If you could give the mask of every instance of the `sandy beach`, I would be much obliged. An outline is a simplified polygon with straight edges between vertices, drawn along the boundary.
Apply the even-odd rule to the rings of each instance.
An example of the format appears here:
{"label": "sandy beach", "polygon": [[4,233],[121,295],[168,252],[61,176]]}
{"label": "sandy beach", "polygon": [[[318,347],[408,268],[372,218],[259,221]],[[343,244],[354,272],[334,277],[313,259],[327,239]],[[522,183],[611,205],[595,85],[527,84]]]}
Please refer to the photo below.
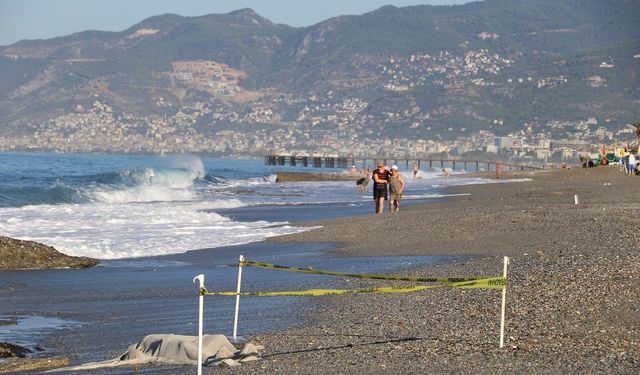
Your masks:
{"label": "sandy beach", "polygon": [[[438,255],[461,254],[474,255],[473,260],[438,266],[422,267],[411,272],[416,275],[453,276],[496,276],[501,274],[504,254],[511,258],[508,278],[505,347],[499,348],[499,324],[501,293],[495,290],[443,289],[410,294],[373,294],[306,299],[311,308],[305,314],[306,328],[247,337],[265,347],[263,361],[243,366],[233,372],[245,374],[338,374],[378,373],[383,374],[453,373],[476,374],[513,373],[577,373],[637,374],[640,369],[640,315],[638,301],[640,293],[640,240],[638,236],[639,179],[621,174],[616,166],[598,168],[505,173],[504,178],[527,178],[531,181],[458,187],[451,191],[469,194],[435,204],[408,208],[398,214],[368,215],[306,224],[322,225],[322,229],[271,239],[273,243],[292,242],[336,241],[341,245],[333,252],[337,256],[407,255]],[[335,283],[340,287],[381,286],[380,282],[342,280]],[[573,203],[576,193],[581,204]]]}
{"label": "sandy beach", "polygon": [[[374,215],[372,201],[370,214],[318,221],[304,221],[307,215],[299,214],[302,222],[294,225],[322,226],[307,232],[274,238],[253,245],[195,251],[173,256],[110,263],[98,269],[3,274],[10,282],[1,291],[6,309],[48,314],[89,323],[44,342],[44,348],[53,347],[70,356],[73,363],[114,358],[147,333],[194,334],[196,297],[190,279],[197,273],[225,275],[223,283],[210,276],[208,285],[232,290],[236,271],[230,266],[239,254],[279,264],[316,262],[318,269],[346,264],[351,273],[360,270],[406,269],[401,256],[458,256],[454,262],[418,263],[402,273],[410,275],[467,277],[501,276],[504,255],[511,257],[508,277],[505,348],[499,349],[501,291],[484,289],[441,289],[405,294],[369,294],[296,298],[292,311],[282,299],[244,298],[240,333],[252,343],[264,346],[262,360],[231,369],[205,368],[205,373],[264,374],[411,374],[577,373],[636,374],[640,371],[639,291],[640,271],[638,226],[639,178],[625,176],[615,167],[583,169],[505,172],[504,183],[451,187],[445,192],[459,195],[429,205],[404,205],[400,213]],[[242,285],[249,289],[306,289],[322,281],[322,287],[341,289],[410,285],[406,283],[318,277],[277,275],[264,271],[248,273]],[[209,299],[206,333],[220,333],[220,324],[229,329],[232,305]],[[145,373],[191,374],[195,367],[157,367],[151,366],[97,371],[104,374]],[[61,291],[57,298],[42,299],[54,291]],[[134,282],[145,287],[139,291],[129,286]],[[101,297],[96,299],[90,291],[97,291]],[[573,204],[576,193],[581,204]],[[267,322],[272,329],[260,328]]]}

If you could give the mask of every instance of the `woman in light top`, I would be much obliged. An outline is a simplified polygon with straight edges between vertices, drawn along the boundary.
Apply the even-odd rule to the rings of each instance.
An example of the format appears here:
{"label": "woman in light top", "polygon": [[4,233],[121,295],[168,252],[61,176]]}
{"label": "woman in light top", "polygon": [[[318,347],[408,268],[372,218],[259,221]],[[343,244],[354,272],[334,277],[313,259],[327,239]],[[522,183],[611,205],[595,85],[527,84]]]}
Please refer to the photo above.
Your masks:
{"label": "woman in light top", "polygon": [[396,165],[393,165],[391,168],[389,178],[389,185],[390,199],[389,203],[391,212],[398,212],[399,210],[400,202],[402,198],[402,193],[404,189],[405,185],[404,180],[402,174],[400,174]]}

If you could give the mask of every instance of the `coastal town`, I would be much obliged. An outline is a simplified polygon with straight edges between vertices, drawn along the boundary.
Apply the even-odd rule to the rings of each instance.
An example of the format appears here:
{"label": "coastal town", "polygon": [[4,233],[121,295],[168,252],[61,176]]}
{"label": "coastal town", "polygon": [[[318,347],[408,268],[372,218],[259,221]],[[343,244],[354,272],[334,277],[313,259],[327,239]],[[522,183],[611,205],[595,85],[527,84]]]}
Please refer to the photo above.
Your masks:
{"label": "coastal town", "polygon": [[[402,100],[400,108],[393,105],[382,106],[365,93],[377,90],[401,96],[413,90],[432,90],[459,91],[470,97],[477,96],[477,90],[490,89],[507,96],[516,96],[523,91],[554,90],[571,82],[567,76],[511,75],[520,56],[502,56],[484,48],[460,53],[441,51],[435,54],[413,53],[403,57],[391,57],[376,66],[374,74],[367,79],[354,78],[341,83],[347,89],[317,89],[307,94],[251,91],[242,87],[240,82],[248,73],[214,61],[190,60],[172,62],[171,72],[159,74],[162,79],[170,81],[176,96],[196,91],[205,96],[191,100],[181,100],[179,104],[162,95],[153,95],[153,110],[145,115],[130,114],[96,91],[88,101],[81,101],[61,114],[51,115],[41,122],[29,122],[18,132],[0,135],[0,150],[27,151],[175,154],[192,153],[236,157],[258,157],[269,154],[283,154],[305,156],[374,157],[381,156],[410,158],[445,157],[452,158],[479,157],[496,160],[509,160],[532,164],[559,163],[577,164],[587,154],[604,150],[614,152],[636,142],[636,127],[593,110],[576,119],[533,119],[519,123],[510,123],[502,117],[488,118],[470,107],[463,109],[473,121],[454,122],[449,118],[456,109],[445,106],[429,110],[414,100]],[[597,90],[607,84],[607,80],[598,74],[579,81],[580,85]],[[595,68],[604,71],[610,70],[616,65],[603,61]],[[498,34],[480,33],[478,39],[498,39]],[[358,95],[353,90],[360,86],[368,89]]]}
{"label": "coastal town", "polygon": [[[441,156],[462,157],[470,153],[475,155],[482,154],[493,158],[511,159],[539,164],[546,160],[578,162],[581,155],[604,148],[611,150],[624,147],[636,140],[635,127],[627,125],[612,131],[593,116],[580,121],[554,121],[543,124],[533,123],[526,124],[521,131],[503,137],[490,131],[482,130],[447,140],[398,138],[378,140],[376,134],[365,126],[360,113],[367,103],[353,98],[334,106],[305,107],[296,121],[284,122],[274,131],[271,122],[276,116],[268,107],[260,107],[242,117],[234,112],[217,115],[231,121],[253,123],[254,129],[250,132],[223,130],[210,134],[199,132],[194,125],[200,117],[210,113],[211,109],[204,107],[184,108],[171,118],[138,118],[131,116],[116,116],[109,105],[96,100],[89,109],[78,108],[76,112],[55,118],[45,125],[33,128],[33,136],[0,137],[0,150],[36,150],[66,152],[148,153],[156,154],[175,153],[197,153],[236,156],[259,156],[267,154],[289,154],[303,156],[371,156],[382,155],[415,158],[437,155]],[[336,127],[317,127],[320,122],[333,121]],[[320,111],[333,113],[322,118],[314,113]],[[564,134],[565,138],[551,138],[555,134]]]}
{"label": "coastal town", "polygon": [[640,374],[640,227],[637,214],[640,162],[640,0],[423,0],[372,2],[190,2],[128,1],[92,2],[6,1],[0,50],[0,373],[149,374],[383,374]]}

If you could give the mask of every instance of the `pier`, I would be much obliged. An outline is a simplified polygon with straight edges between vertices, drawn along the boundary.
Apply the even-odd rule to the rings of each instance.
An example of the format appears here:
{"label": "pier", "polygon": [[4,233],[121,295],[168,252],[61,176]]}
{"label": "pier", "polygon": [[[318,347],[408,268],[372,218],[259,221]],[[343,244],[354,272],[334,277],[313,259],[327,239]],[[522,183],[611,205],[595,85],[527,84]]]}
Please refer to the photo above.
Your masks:
{"label": "pier", "polygon": [[438,168],[450,168],[453,170],[469,170],[473,171],[488,170],[495,170],[497,162],[501,164],[503,170],[523,170],[544,169],[544,167],[534,165],[499,161],[473,160],[446,158],[406,158],[384,157],[375,158],[365,157],[311,156],[282,155],[267,155],[264,157],[265,165],[323,168],[348,169],[354,166],[360,169],[367,167],[375,168],[378,160],[382,160],[385,165],[389,165],[394,164],[399,166],[403,165],[408,170],[413,169],[414,162],[418,169],[428,166],[429,169]]}

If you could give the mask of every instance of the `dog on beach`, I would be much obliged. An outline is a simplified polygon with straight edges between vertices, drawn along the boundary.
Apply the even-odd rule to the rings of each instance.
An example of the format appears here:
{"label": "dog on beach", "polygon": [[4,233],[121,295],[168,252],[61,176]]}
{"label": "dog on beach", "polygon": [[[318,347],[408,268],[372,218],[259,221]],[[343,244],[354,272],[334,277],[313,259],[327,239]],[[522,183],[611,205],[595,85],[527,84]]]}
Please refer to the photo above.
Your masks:
{"label": "dog on beach", "polygon": [[368,184],[370,180],[370,178],[368,175],[365,177],[361,178],[356,181],[356,185],[357,191],[362,192],[364,193],[368,191]]}

